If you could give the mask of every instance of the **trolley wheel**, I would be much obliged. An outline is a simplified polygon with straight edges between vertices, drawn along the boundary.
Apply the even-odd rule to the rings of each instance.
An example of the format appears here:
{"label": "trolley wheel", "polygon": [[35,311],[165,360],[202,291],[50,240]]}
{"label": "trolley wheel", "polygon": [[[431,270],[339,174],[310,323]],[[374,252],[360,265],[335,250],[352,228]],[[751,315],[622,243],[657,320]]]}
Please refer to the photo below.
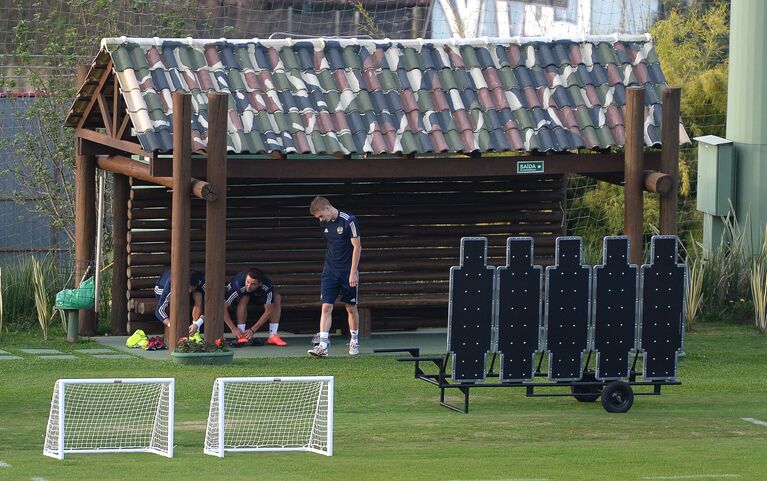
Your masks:
{"label": "trolley wheel", "polygon": [[[576,384],[571,386],[571,393],[578,402],[595,402],[602,394],[602,386],[592,385],[580,385]],[[595,382],[596,380],[595,373],[592,371],[584,371],[581,381],[586,382]]]}
{"label": "trolley wheel", "polygon": [[607,412],[614,413],[624,413],[628,411],[633,404],[634,396],[633,390],[629,384],[621,381],[613,381],[605,386],[602,392],[602,403],[603,407]]}

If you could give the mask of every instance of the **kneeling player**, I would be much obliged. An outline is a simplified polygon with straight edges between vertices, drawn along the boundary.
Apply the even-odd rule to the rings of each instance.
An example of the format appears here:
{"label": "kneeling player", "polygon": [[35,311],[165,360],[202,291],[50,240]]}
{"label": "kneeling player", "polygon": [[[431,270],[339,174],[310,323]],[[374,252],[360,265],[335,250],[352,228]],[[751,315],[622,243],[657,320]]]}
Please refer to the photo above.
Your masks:
{"label": "kneeling player", "polygon": [[[205,279],[202,273],[191,269],[189,287],[192,321],[189,326],[189,334],[192,335],[199,330],[204,321],[203,311],[204,307]],[[170,326],[170,317],[169,306],[171,287],[171,271],[167,270],[159,278],[154,289],[155,298],[157,299],[157,305],[155,311],[155,317],[166,326]]]}

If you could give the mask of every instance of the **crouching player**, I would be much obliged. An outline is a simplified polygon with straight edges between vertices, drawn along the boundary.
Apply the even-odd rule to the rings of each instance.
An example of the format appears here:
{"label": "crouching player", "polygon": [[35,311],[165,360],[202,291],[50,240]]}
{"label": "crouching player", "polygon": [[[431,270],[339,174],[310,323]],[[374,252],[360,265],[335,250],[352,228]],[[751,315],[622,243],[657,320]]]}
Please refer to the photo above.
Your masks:
{"label": "crouching player", "polygon": [[[204,306],[205,280],[204,275],[200,272],[195,270],[191,270],[189,287],[191,310],[191,322],[189,326],[189,334],[190,336],[198,332],[204,322],[203,310]],[[171,288],[171,271],[167,270],[159,278],[154,289],[154,294],[157,301],[157,305],[155,311],[156,318],[163,323],[166,327],[170,326],[170,307],[169,307]]]}
{"label": "crouching player", "polygon": [[[250,340],[262,325],[269,321],[269,335],[267,339],[268,344],[282,347],[288,345],[277,335],[281,313],[281,296],[275,289],[271,279],[260,270],[252,268],[246,272],[241,272],[234,276],[227,285],[225,291],[226,298],[225,303],[224,318],[225,322],[233,334],[238,337],[238,342]],[[264,306],[264,312],[250,329],[246,329],[246,324],[248,313],[248,305],[251,303]],[[236,312],[237,324],[235,325],[230,316],[229,309],[232,305],[236,306]]]}

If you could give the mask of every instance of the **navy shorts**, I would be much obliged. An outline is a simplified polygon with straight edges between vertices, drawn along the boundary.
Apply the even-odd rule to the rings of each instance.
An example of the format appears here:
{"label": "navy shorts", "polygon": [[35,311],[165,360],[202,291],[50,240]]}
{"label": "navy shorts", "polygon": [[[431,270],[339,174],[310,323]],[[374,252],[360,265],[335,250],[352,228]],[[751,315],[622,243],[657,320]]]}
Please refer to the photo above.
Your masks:
{"label": "navy shorts", "polygon": [[[267,301],[267,296],[258,291],[254,293],[244,294],[249,297],[249,305],[266,305]],[[274,294],[272,300],[274,304]]]}
{"label": "navy shorts", "polygon": [[335,270],[327,268],[323,270],[321,285],[321,299],[323,304],[333,304],[338,297],[339,293],[341,294],[341,300],[346,304],[354,305],[357,304],[358,292],[358,286],[350,288],[349,281],[350,270]]}

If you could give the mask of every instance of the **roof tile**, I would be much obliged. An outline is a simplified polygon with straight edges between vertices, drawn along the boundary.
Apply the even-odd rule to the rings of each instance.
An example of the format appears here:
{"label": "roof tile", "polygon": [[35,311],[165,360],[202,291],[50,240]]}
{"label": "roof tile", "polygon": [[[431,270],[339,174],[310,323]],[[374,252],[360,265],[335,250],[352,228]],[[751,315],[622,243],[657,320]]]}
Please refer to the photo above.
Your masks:
{"label": "roof tile", "polygon": [[[648,37],[624,37],[612,39],[540,41],[499,44],[481,40],[465,43],[450,41],[358,41],[330,39],[290,40],[222,40],[218,41],[138,39],[105,39],[105,49],[97,59],[110,55],[131,120],[144,150],[165,152],[172,149],[172,91],[185,91],[193,94],[193,137],[196,150],[205,150],[207,143],[207,92],[229,92],[228,145],[233,152],[334,153],[405,153],[525,150],[557,151],[575,148],[604,148],[622,144],[625,138],[624,116],[627,86],[645,86],[645,142],[658,146],[661,116],[660,93],[666,81]],[[93,82],[85,84],[73,106],[66,125],[76,125],[94,92]],[[107,73],[94,64],[89,76],[96,78]],[[680,127],[680,138],[687,136]]]}

